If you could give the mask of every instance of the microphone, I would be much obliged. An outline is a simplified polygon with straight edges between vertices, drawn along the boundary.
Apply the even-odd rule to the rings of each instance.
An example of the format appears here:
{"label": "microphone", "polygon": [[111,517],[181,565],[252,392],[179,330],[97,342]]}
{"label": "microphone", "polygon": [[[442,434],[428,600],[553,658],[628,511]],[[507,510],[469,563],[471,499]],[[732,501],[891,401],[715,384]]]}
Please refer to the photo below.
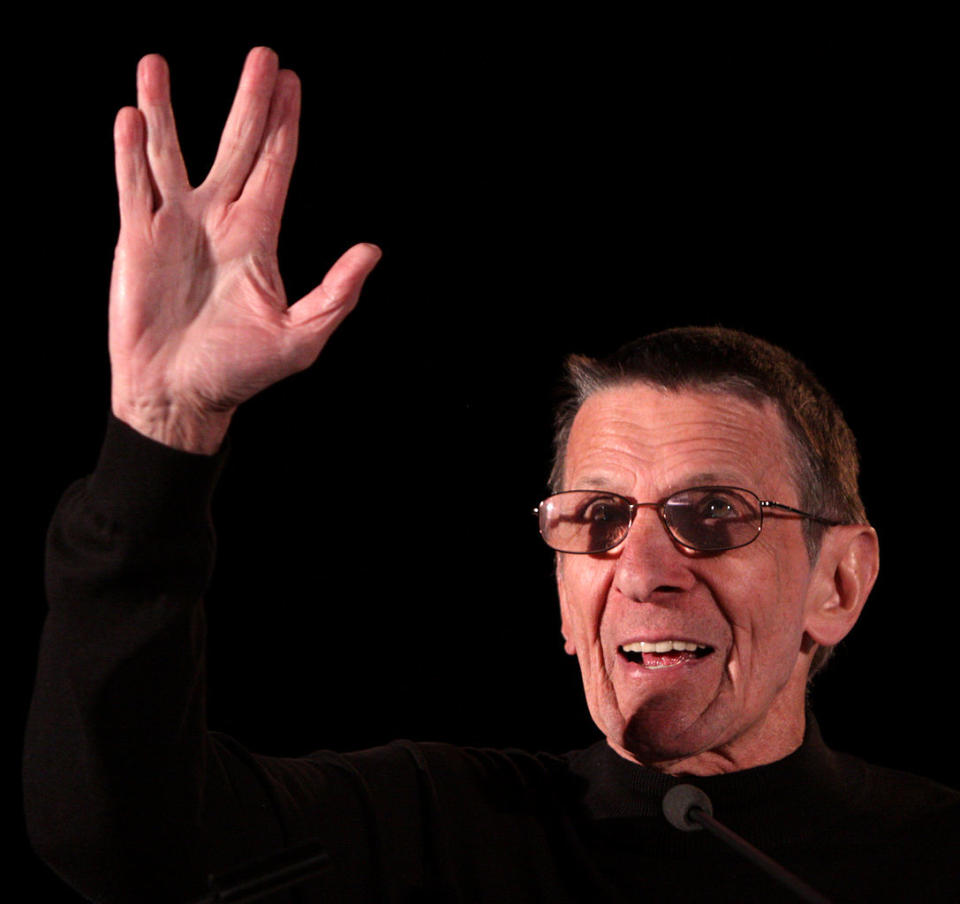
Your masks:
{"label": "microphone", "polygon": [[713,817],[712,803],[706,793],[693,785],[683,784],[672,787],[665,795],[662,802],[663,813],[669,823],[680,831],[696,831],[705,829],[794,893],[801,900],[815,904],[830,904],[829,900],[792,873]]}
{"label": "microphone", "polygon": [[670,789],[663,798],[662,805],[664,814],[670,824],[682,831],[695,831],[703,829],[703,825],[691,818],[691,811],[695,809],[710,816],[713,815],[712,803],[706,793],[693,785],[681,784]]}

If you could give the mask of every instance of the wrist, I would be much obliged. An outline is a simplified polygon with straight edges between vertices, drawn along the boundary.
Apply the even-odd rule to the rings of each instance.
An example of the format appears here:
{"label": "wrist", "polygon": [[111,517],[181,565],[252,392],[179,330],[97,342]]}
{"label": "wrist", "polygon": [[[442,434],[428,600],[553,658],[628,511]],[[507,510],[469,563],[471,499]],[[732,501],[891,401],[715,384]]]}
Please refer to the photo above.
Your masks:
{"label": "wrist", "polygon": [[115,396],[111,405],[115,417],[146,437],[171,448],[196,454],[215,455],[223,442],[235,409],[220,412],[199,410],[189,405],[173,402],[162,404],[153,403],[147,404],[118,400]]}

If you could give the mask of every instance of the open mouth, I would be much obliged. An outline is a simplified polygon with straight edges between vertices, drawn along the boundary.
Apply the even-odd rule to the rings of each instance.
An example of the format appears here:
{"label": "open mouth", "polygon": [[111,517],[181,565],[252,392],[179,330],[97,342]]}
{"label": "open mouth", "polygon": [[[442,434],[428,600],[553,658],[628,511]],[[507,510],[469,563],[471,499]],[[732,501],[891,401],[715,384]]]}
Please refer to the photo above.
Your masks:
{"label": "open mouth", "polygon": [[629,662],[637,664],[649,669],[668,668],[690,661],[703,658],[713,652],[713,648],[707,645],[678,640],[669,640],[657,642],[633,642],[619,646],[619,653]]}

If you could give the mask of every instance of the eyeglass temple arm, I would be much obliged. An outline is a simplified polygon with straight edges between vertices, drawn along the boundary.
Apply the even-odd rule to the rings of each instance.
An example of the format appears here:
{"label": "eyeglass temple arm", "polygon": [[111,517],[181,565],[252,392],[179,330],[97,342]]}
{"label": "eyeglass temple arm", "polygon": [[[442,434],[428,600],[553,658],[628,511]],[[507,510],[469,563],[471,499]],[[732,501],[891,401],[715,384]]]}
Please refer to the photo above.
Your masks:
{"label": "eyeglass temple arm", "polygon": [[787,511],[828,526],[838,526],[841,522],[814,515],[784,504],[772,501],[760,500],[760,504],[762,508],[775,508]]}

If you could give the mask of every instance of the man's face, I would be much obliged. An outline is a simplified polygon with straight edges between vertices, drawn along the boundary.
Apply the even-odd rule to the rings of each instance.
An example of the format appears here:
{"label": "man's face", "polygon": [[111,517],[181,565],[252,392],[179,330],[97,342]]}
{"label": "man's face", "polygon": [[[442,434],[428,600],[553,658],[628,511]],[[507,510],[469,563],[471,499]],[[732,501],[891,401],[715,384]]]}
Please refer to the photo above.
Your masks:
{"label": "man's face", "polygon": [[[747,547],[712,554],[687,550],[670,538],[654,508],[639,508],[627,539],[612,550],[596,555],[559,554],[557,569],[566,649],[578,656],[590,713],[615,750],[632,759],[672,771],[707,773],[744,768],[780,758],[801,743],[804,727],[804,692],[812,645],[804,633],[812,569],[804,543],[801,518],[766,516],[761,536]],[[781,418],[772,403],[759,407],[735,396],[697,391],[668,392],[640,383],[604,390],[587,399],[576,417],[566,450],[565,489],[602,488],[642,502],[658,501],[681,489],[705,484],[749,488],[761,498],[799,507],[799,497],[790,475],[791,458]],[[624,645],[672,640],[698,644],[698,654],[644,657],[642,664],[624,651]]]}

